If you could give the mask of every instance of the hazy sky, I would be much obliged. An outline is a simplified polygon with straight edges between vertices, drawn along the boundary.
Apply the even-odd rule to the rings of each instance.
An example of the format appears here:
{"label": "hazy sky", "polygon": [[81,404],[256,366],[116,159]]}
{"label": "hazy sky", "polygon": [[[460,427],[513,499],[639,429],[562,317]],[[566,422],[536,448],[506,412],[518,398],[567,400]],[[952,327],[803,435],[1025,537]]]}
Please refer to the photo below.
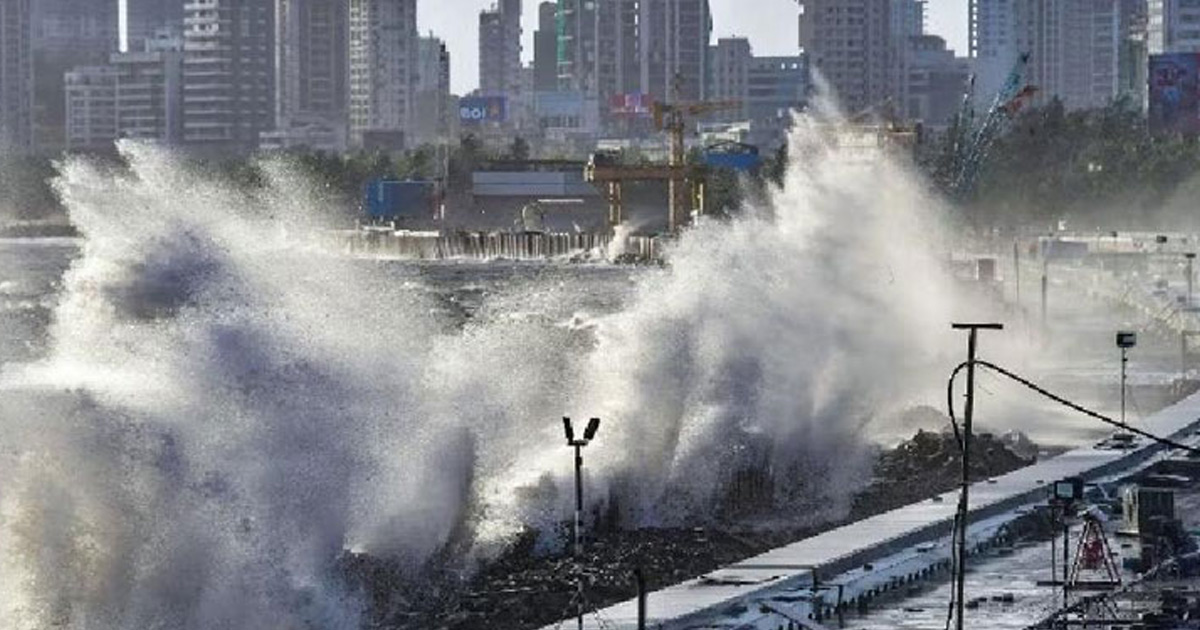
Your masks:
{"label": "hazy sky", "polygon": [[[714,18],[714,38],[735,35],[749,37],[756,54],[769,55],[794,54],[797,48],[797,8],[795,0],[710,0]],[[493,0],[421,0],[419,4],[419,27],[423,34],[432,31],[447,42],[452,58],[452,82],[455,93],[461,94],[475,89],[478,84],[478,12],[492,5]],[[952,48],[964,56],[966,43],[966,0],[928,0],[928,30],[946,38]],[[524,53],[527,59],[532,59],[532,35],[536,28],[538,0],[524,0]]]}

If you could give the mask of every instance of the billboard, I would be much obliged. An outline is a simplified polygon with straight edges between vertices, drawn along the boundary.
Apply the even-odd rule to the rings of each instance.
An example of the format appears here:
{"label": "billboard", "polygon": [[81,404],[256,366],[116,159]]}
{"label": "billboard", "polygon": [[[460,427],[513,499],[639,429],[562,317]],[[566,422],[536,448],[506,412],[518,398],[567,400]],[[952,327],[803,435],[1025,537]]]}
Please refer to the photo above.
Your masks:
{"label": "billboard", "polygon": [[1153,133],[1174,133],[1195,134],[1200,132],[1200,89],[1197,75],[1200,68],[1200,53],[1173,53],[1150,56],[1148,77],[1149,83],[1149,126]]}
{"label": "billboard", "polygon": [[459,100],[459,116],[461,124],[468,126],[475,126],[485,123],[503,123],[507,117],[507,97],[501,96],[485,96],[483,97],[465,97]]}
{"label": "billboard", "polygon": [[648,116],[652,109],[653,103],[653,99],[650,95],[642,93],[626,93],[613,95],[610,100],[610,113],[615,116],[638,117]]}

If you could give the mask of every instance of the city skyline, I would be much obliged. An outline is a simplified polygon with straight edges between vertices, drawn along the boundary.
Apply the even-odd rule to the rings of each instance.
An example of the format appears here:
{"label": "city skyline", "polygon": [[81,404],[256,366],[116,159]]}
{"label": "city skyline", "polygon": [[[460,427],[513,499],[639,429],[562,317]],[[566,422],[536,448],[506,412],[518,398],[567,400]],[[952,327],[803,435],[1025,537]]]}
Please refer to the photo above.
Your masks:
{"label": "city skyline", "polygon": [[[714,21],[713,44],[718,38],[737,36],[748,38],[757,55],[796,55],[798,44],[796,0],[710,0]],[[445,0],[433,2],[427,0],[418,6],[418,27],[423,34],[431,32],[446,41],[451,57],[451,87],[455,94],[469,93],[478,87],[478,12],[492,7],[494,0]],[[960,0],[927,0],[927,32],[944,37],[959,56],[966,56],[966,3]],[[531,62],[533,54],[533,33],[536,29],[537,7],[543,0],[523,0],[522,25],[523,62]],[[779,20],[771,11],[785,11],[789,19]],[[755,11],[745,11],[745,5],[751,2],[760,8]]]}

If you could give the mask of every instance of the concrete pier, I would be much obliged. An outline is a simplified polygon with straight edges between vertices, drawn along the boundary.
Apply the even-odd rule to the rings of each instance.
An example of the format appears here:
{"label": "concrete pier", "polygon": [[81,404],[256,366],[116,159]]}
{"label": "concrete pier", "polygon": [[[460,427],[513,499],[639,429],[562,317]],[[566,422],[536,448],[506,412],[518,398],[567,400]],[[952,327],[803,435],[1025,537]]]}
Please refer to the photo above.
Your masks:
{"label": "concrete pier", "polygon": [[[695,579],[648,594],[649,628],[660,630],[704,630],[727,628],[774,630],[793,621],[806,628],[820,627],[820,620],[850,607],[867,605],[872,599],[905,583],[946,573],[950,557],[949,536],[956,508],[957,490],[826,532],[745,560]],[[1003,535],[1005,527],[1026,513],[1031,505],[1046,502],[1051,484],[1058,480],[1075,476],[1091,481],[1131,471],[1164,452],[1163,446],[1140,439],[1130,451],[1086,446],[1005,475],[972,484],[970,496],[971,525],[966,536],[970,555]],[[1144,429],[1194,445],[1200,441],[1195,432],[1200,425],[1200,394],[1196,394],[1144,420]],[[585,629],[633,630],[637,629],[637,601],[631,600],[596,611],[585,618]]]}

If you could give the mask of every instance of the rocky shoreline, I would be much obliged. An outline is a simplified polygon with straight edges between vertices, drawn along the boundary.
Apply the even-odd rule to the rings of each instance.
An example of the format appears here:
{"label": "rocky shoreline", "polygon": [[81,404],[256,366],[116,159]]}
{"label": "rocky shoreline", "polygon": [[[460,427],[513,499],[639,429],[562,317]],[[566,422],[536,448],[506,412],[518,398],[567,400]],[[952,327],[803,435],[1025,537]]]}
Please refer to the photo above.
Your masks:
{"label": "rocky shoreline", "polygon": [[[855,497],[850,513],[843,519],[808,528],[743,531],[710,528],[613,530],[600,532],[588,544],[583,562],[588,579],[589,604],[597,609],[636,596],[635,571],[641,570],[650,591],[702,575],[717,568],[848,523],[956,488],[960,469],[958,448],[952,433],[919,431],[914,437],[878,456],[871,483]],[[482,628],[493,630],[531,630],[565,618],[573,611],[575,564],[571,556],[535,554],[533,533],[473,574],[436,559],[419,578],[384,560],[362,555],[346,556],[340,565],[352,589],[361,593],[368,602],[369,628],[393,630],[464,630]],[[1018,438],[979,434],[971,445],[976,456],[972,468],[982,478],[1004,474],[1034,462],[1014,452],[1022,446]]]}

